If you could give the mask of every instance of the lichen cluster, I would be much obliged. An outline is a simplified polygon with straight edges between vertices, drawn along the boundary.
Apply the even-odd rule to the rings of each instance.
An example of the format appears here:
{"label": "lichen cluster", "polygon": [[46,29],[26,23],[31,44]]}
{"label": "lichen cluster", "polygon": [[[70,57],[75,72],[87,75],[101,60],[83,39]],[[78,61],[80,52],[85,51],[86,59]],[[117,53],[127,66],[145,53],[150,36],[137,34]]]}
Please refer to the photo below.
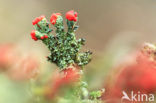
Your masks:
{"label": "lichen cluster", "polygon": [[56,35],[53,35],[52,32],[53,31],[50,27],[50,24],[44,16],[37,17],[33,22],[33,23],[35,30],[34,29],[31,33],[32,38],[35,40],[42,40],[43,43],[47,46],[50,51],[50,55],[47,57],[49,61],[56,64],[61,70],[72,64],[76,64],[81,67],[82,67],[90,62],[92,53],[90,51],[84,52],[79,52],[81,48],[85,43],[85,39],[81,38],[77,40],[76,37],[75,31],[79,28],[78,27],[76,24],[78,19],[77,14],[77,13],[73,11],[69,11],[66,15],[67,23],[67,28],[68,26],[67,32],[64,28],[63,21],[63,19],[60,13],[53,13],[50,19],[51,24],[56,28],[56,32],[55,30]]}

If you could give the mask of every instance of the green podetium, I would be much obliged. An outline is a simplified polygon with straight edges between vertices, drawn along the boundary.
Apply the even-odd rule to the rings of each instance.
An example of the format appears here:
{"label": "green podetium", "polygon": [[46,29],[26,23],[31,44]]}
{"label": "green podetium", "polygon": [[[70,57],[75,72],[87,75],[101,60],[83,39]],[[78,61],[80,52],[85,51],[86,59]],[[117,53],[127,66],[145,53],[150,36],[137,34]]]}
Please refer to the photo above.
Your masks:
{"label": "green podetium", "polygon": [[[50,29],[49,24],[49,23],[44,16],[37,17],[33,22],[33,23],[35,30],[35,32],[33,29],[33,34],[31,31],[31,35],[32,39],[37,40],[42,40],[45,45],[47,46],[50,51],[50,55],[47,57],[49,61],[56,64],[61,70],[66,68],[67,67],[72,64],[75,64],[81,67],[82,67],[90,62],[92,53],[89,51],[81,53],[79,52],[83,44],[84,46],[85,42],[85,39],[82,38],[77,40],[75,36],[75,35],[74,31],[77,30],[78,26],[76,26],[77,19],[76,15],[75,17],[72,15],[68,15],[66,14],[68,30],[69,31],[65,32],[63,24],[63,19],[60,13],[55,13],[53,14],[52,15],[50,21],[56,28],[56,35],[52,35],[51,33],[52,29]],[[74,19],[72,19],[73,17]]]}

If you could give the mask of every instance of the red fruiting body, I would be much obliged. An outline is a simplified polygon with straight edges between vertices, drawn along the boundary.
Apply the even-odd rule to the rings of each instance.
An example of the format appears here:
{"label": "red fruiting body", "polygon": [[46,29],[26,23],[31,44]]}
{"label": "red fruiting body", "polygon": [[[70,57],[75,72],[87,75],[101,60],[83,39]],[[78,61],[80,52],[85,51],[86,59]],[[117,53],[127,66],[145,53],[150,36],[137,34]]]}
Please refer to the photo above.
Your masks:
{"label": "red fruiting body", "polygon": [[17,52],[15,46],[12,44],[1,44],[0,47],[0,68],[3,69],[1,68],[5,69],[8,68],[14,64],[16,64],[16,59],[17,61],[18,56],[16,52]]}
{"label": "red fruiting body", "polygon": [[48,36],[46,35],[44,35],[44,38],[48,38]]}
{"label": "red fruiting body", "polygon": [[[104,99],[109,100],[111,101],[108,103],[119,103],[116,101],[121,100],[122,95],[123,97],[122,91],[126,91],[127,94],[130,95],[132,91],[136,92],[140,91],[140,93],[147,93],[145,94],[151,93],[155,93],[156,91],[156,62],[154,61],[146,55],[144,54],[146,53],[137,53],[137,56],[134,56],[134,59],[132,63],[125,65],[124,63],[124,66],[120,66],[118,70],[120,72],[114,72],[117,74],[114,77],[114,78],[110,83],[108,82],[105,87],[107,91],[106,91],[104,95],[103,94]],[[122,70],[119,70],[120,69]]]}
{"label": "red fruiting body", "polygon": [[41,36],[40,40],[41,38],[43,41],[44,37],[45,36]]}
{"label": "red fruiting body", "polygon": [[68,11],[66,14],[66,19],[68,19],[70,21],[77,21],[77,12],[74,12],[74,10],[70,10],[72,11]]}
{"label": "red fruiting body", "polygon": [[39,71],[38,66],[39,68],[39,63],[36,59],[31,56],[33,55],[30,55],[24,58],[21,58],[16,61],[16,65],[13,65],[11,69],[9,71],[9,75],[12,79],[17,80],[30,80],[28,79],[36,77]]}
{"label": "red fruiting body", "polygon": [[48,38],[48,36],[46,35],[42,36],[41,36],[40,40],[41,38],[42,40]]}
{"label": "red fruiting body", "polygon": [[51,24],[55,25],[56,22],[59,15],[60,16],[62,15],[60,13],[53,13],[51,16],[50,20]]}
{"label": "red fruiting body", "polygon": [[37,24],[39,22],[44,18],[46,17],[43,15],[42,16],[35,18],[32,22],[33,25]]}
{"label": "red fruiting body", "polygon": [[53,98],[53,96],[57,94],[58,91],[66,85],[69,85],[78,81],[79,81],[80,77],[79,70],[71,68],[68,68],[64,70],[60,73],[55,73],[55,75],[53,75],[53,83],[51,87],[46,91],[46,96],[49,98]]}
{"label": "red fruiting body", "polygon": [[80,74],[78,74],[78,70],[74,70],[71,68],[67,68],[69,69],[66,69],[63,71],[65,76],[64,77],[64,81],[69,82],[71,82],[78,81],[78,80],[80,76]]}
{"label": "red fruiting body", "polygon": [[32,30],[31,34],[32,40],[33,38],[36,42],[38,40],[36,36],[35,30]]}

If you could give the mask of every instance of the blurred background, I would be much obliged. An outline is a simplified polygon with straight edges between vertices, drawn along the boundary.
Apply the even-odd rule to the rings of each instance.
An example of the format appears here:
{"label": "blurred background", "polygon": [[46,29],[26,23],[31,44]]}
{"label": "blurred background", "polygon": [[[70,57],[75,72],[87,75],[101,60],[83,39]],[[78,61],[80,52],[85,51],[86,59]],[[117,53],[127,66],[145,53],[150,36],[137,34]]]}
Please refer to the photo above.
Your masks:
{"label": "blurred background", "polygon": [[79,19],[78,23],[80,27],[77,33],[77,37],[84,37],[86,40],[86,46],[83,48],[92,50],[94,56],[92,61],[89,65],[96,63],[102,64],[104,63],[96,62],[97,58],[103,60],[104,56],[111,56],[111,60],[118,61],[125,54],[136,47],[144,42],[155,42],[156,32],[156,5],[156,0],[67,0],[69,1],[63,0],[0,0],[0,24],[1,22],[0,29],[1,27],[0,36],[0,43],[10,42],[18,44],[20,48],[25,51],[34,51],[34,53],[42,54],[42,60],[46,61],[45,57],[47,50],[41,42],[34,42],[31,38],[30,33],[33,28],[32,25],[32,20],[37,17],[43,14],[49,19],[52,13],[57,12],[61,12],[63,16],[68,11],[72,9],[78,12]]}
{"label": "blurred background", "polygon": [[[123,57],[134,50],[144,42],[151,42],[155,43],[156,33],[156,0],[0,0],[0,44],[9,43],[14,43],[25,52],[31,52],[36,55],[41,55],[39,57],[42,63],[42,64],[46,64],[46,60],[45,56],[47,56],[48,51],[46,47],[40,42],[34,42],[31,38],[30,33],[33,28],[32,24],[32,20],[37,17],[43,14],[49,20],[52,13],[56,12],[60,12],[64,16],[66,12],[72,9],[78,12],[79,19],[78,24],[80,27],[77,33],[77,37],[84,37],[86,40],[86,44],[84,50],[90,49],[89,50],[93,51],[93,58],[92,63],[88,64],[85,74],[91,78],[86,78],[89,83],[91,87],[89,88],[100,88],[102,83],[104,83],[103,78],[105,78],[112,67],[116,65],[120,61],[121,61]],[[94,83],[95,80],[98,83]],[[52,67],[50,63],[48,64]]]}
{"label": "blurred background", "polygon": [[43,14],[49,19],[51,14],[55,12],[60,12],[64,15],[69,10],[73,9],[79,13],[79,24],[80,28],[77,34],[80,37],[85,37],[87,40],[87,45],[86,47],[96,52],[102,52],[107,49],[112,47],[119,48],[126,45],[134,46],[139,44],[145,41],[151,42],[155,42],[156,22],[156,5],[155,7],[156,1],[154,0],[95,0],[67,0],[69,1],[63,0],[10,0],[0,0],[0,23],[1,21],[0,41],[1,43],[8,42],[18,42],[19,44],[26,45],[30,48],[38,48],[40,44],[38,45],[31,40],[29,34],[32,29],[32,21],[34,18]]}

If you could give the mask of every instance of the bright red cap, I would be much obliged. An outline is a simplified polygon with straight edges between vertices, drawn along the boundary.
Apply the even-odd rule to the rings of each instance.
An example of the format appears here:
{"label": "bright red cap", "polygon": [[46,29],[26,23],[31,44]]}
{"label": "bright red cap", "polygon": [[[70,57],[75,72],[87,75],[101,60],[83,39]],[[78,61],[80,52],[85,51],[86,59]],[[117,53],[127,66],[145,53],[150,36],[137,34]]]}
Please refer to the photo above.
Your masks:
{"label": "bright red cap", "polygon": [[36,36],[35,30],[32,30],[31,34],[32,40],[33,38],[36,42],[38,40]]}
{"label": "bright red cap", "polygon": [[42,36],[39,38],[43,40],[44,38],[44,36]]}
{"label": "bright red cap", "polygon": [[70,10],[72,11],[68,11],[66,14],[66,19],[68,19],[70,21],[77,21],[77,14],[78,16],[77,12],[74,12],[74,10]]}
{"label": "bright red cap", "polygon": [[50,20],[51,24],[55,25],[56,21],[58,16],[62,16],[61,15],[60,13],[53,13],[51,16]]}
{"label": "bright red cap", "polygon": [[48,36],[46,35],[44,35],[44,38],[48,38]]}
{"label": "bright red cap", "polygon": [[35,18],[32,22],[33,25],[37,24],[39,22],[44,18],[46,17],[43,15],[42,16]]}
{"label": "bright red cap", "polygon": [[42,39],[42,40],[48,38],[48,36],[46,35],[42,36],[39,38]]}

